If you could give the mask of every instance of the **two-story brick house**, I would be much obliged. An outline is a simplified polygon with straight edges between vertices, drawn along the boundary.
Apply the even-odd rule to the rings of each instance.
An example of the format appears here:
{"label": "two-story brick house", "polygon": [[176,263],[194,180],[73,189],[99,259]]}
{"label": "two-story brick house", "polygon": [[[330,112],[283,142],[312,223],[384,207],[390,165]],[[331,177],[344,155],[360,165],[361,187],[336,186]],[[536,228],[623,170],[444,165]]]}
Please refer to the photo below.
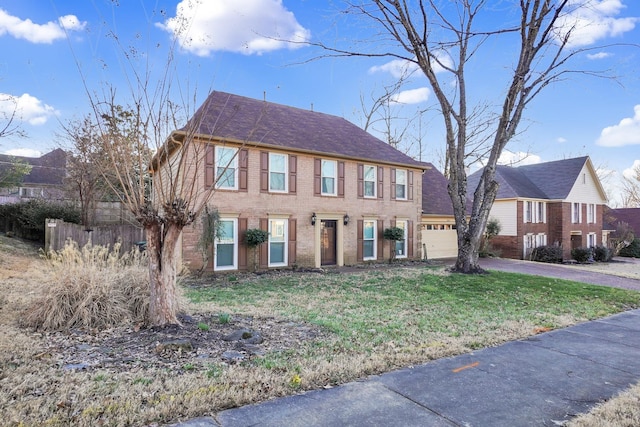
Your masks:
{"label": "two-story brick house", "polygon": [[[603,240],[603,209],[607,200],[604,190],[589,157],[581,157],[517,167],[498,166],[496,170],[496,179],[499,183],[498,193],[489,217],[499,220],[501,227],[501,233],[492,239],[492,245],[501,251],[503,257],[527,260],[535,246],[556,245],[563,247],[563,259],[571,259],[571,249],[579,247],[590,247],[606,244]],[[469,176],[468,185],[471,195],[477,185],[481,170]]]}
{"label": "two-story brick house", "polygon": [[[207,269],[215,271],[247,269],[251,264],[249,248],[243,243],[246,230],[257,228],[268,231],[270,240],[259,247],[259,268],[341,266],[386,259],[390,256],[391,243],[382,239],[384,228],[395,226],[405,229],[405,240],[396,243],[396,258],[418,257],[419,237],[416,232],[421,213],[422,173],[427,167],[395,149],[344,119],[335,116],[220,92],[212,92],[184,129],[174,132],[169,138],[175,142],[186,136],[185,129],[197,128],[193,135],[206,149],[197,184],[203,187],[215,186],[215,192],[208,206],[219,213],[220,232],[214,242]],[[183,230],[180,248],[183,262],[193,269],[201,268],[203,260],[197,245],[204,230],[201,222],[197,221]]]}

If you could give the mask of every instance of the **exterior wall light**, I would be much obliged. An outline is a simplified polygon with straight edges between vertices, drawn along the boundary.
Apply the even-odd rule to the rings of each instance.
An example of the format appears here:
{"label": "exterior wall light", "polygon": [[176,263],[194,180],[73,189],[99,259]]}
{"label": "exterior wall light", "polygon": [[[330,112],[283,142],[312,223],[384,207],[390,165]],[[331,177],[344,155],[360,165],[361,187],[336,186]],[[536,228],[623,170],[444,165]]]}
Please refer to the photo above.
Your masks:
{"label": "exterior wall light", "polygon": [[343,218],[344,225],[347,226],[350,220],[350,218],[348,214],[345,214]]}
{"label": "exterior wall light", "polygon": [[317,217],[315,212],[314,212],[311,217],[311,224],[313,227],[316,223]]}

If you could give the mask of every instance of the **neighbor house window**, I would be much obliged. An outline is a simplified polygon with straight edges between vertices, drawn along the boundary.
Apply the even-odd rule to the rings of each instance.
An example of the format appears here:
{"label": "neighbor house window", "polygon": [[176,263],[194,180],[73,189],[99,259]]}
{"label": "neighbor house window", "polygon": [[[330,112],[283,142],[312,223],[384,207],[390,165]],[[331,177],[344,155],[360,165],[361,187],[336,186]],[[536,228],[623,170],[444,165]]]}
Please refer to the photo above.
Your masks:
{"label": "neighbor house window", "polygon": [[596,238],[596,234],[594,233],[589,233],[587,236],[587,247],[595,247],[597,244]]}
{"label": "neighbor house window", "polygon": [[407,200],[407,170],[395,169],[395,179],[396,199],[400,199]]}
{"label": "neighbor house window", "polygon": [[216,183],[217,188],[226,189],[237,189],[237,182],[238,162],[237,149],[217,146],[216,149]]}
{"label": "neighbor house window", "polygon": [[363,259],[366,260],[377,259],[376,248],[376,221],[370,220],[365,220],[363,224]]}
{"label": "neighbor house window", "polygon": [[269,191],[278,192],[287,192],[287,155],[283,154],[271,153],[269,155]]}
{"label": "neighbor house window", "polygon": [[590,223],[595,223],[596,221],[596,205],[594,204],[588,204],[587,207],[587,222]]}
{"label": "neighbor house window", "polygon": [[531,201],[526,201],[525,204],[525,223],[529,223],[533,222],[533,202]]}
{"label": "neighbor house window", "polygon": [[377,177],[376,175],[377,167],[368,165],[364,165],[364,197],[371,198],[376,198],[376,189]]}
{"label": "neighbor house window", "polygon": [[546,221],[546,214],[545,216],[546,210],[546,203],[544,202],[537,202],[537,221],[535,222],[541,223],[545,223]]}
{"label": "neighbor house window", "polygon": [[329,160],[322,160],[321,173],[321,193],[324,195],[336,195],[337,167],[337,162]]}
{"label": "neighbor house window", "polygon": [[287,227],[288,221],[287,219],[269,219],[269,244],[268,249],[269,265],[270,267],[277,266],[287,266],[287,252],[286,248],[288,231]]}
{"label": "neighbor house window", "polygon": [[404,238],[401,240],[395,242],[395,249],[397,258],[407,258],[407,238],[406,240],[407,234],[407,221],[396,221],[396,227],[401,228],[404,233]]}
{"label": "neighbor house window", "polygon": [[214,270],[233,270],[237,269],[237,219],[220,218],[217,233],[215,240],[215,263]]}
{"label": "neighbor house window", "polygon": [[581,221],[581,204],[579,203],[572,203],[572,223],[580,223]]}

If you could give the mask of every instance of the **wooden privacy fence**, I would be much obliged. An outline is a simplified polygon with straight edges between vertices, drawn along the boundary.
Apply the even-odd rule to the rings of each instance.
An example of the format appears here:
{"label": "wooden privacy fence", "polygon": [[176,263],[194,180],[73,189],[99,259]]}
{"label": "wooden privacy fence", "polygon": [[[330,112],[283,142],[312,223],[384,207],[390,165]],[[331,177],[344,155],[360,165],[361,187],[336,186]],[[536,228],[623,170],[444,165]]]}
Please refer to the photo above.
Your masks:
{"label": "wooden privacy fence", "polygon": [[144,230],[140,227],[128,224],[124,224],[97,226],[87,229],[81,225],[71,223],[67,223],[59,219],[47,219],[45,226],[45,249],[47,252],[53,250],[60,250],[65,244],[68,239],[75,241],[81,247],[87,244],[106,246],[113,247],[117,242],[121,242],[121,253],[128,252],[140,242],[145,241]]}

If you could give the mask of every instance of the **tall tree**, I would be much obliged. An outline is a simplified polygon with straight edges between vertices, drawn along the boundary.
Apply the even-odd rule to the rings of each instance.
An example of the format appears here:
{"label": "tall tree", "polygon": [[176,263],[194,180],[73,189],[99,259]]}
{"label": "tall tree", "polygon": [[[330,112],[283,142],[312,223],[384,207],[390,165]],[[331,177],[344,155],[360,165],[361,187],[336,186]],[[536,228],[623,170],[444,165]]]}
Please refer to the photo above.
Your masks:
{"label": "tall tree", "polygon": [[[498,13],[489,0],[459,0],[443,2],[438,0],[374,0],[370,2],[349,2],[349,16],[356,15],[380,29],[381,43],[370,44],[373,50],[368,52],[337,48],[318,43],[331,56],[394,57],[416,67],[424,74],[437,101],[445,131],[446,149],[446,165],[449,182],[448,191],[453,204],[458,236],[458,254],[454,270],[466,273],[482,272],[479,263],[479,251],[491,207],[496,197],[498,186],[495,176],[497,162],[506,145],[515,136],[526,106],[545,88],[573,71],[567,68],[567,61],[585,49],[572,48],[570,42],[575,26],[569,18],[574,8],[585,7],[579,2],[564,0],[518,0],[517,23],[511,26],[503,24],[504,20],[487,17],[490,13]],[[496,109],[484,102],[471,103],[473,61],[480,55],[488,40],[496,37],[510,38],[513,42],[513,52],[505,52],[505,56],[515,60],[504,81],[504,96]],[[467,190],[467,168],[471,159],[484,158],[484,168],[478,185],[470,196]],[[381,51],[381,46],[389,46],[389,39],[392,45],[389,51]],[[473,203],[468,210],[469,195]],[[492,22],[499,26],[491,28]],[[494,83],[501,77],[497,74]]]}
{"label": "tall tree", "polygon": [[622,187],[623,207],[634,208],[640,207],[640,163],[634,167],[632,171],[633,175],[631,176],[624,176],[623,178]]}

